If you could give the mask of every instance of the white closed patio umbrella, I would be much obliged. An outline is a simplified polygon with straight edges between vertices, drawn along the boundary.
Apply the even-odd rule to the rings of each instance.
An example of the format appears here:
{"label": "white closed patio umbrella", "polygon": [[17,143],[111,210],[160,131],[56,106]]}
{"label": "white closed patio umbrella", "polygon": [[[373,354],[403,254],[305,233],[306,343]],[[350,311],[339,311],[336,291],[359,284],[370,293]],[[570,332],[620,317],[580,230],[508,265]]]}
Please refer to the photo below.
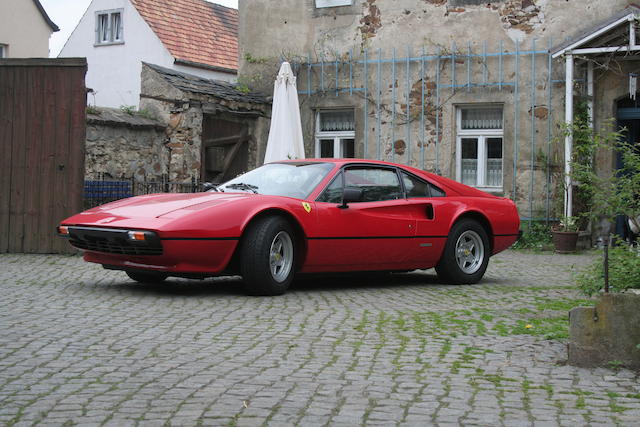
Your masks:
{"label": "white closed patio umbrella", "polygon": [[281,66],[274,85],[274,90],[271,121],[264,163],[288,159],[301,159],[305,158],[300,116],[296,79],[288,62],[283,62]]}

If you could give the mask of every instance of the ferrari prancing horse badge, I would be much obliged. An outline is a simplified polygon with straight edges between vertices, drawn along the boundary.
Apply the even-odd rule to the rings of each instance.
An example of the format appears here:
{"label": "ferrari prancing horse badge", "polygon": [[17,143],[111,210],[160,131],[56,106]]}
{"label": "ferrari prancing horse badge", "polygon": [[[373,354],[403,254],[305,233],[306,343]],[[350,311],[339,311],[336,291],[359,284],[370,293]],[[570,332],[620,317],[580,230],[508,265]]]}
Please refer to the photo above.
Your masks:
{"label": "ferrari prancing horse badge", "polygon": [[311,205],[310,204],[306,202],[302,202],[302,205],[304,209],[307,213],[310,213],[311,209]]}

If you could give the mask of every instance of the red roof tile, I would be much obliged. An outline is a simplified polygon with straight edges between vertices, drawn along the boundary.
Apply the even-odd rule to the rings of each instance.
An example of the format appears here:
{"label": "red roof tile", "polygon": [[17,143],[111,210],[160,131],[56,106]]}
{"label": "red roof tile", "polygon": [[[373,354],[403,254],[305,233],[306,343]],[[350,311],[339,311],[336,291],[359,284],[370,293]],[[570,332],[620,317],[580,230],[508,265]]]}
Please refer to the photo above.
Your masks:
{"label": "red roof tile", "polygon": [[236,71],[238,67],[238,11],[202,0],[130,0],[137,10],[177,61],[189,62],[228,69]]}

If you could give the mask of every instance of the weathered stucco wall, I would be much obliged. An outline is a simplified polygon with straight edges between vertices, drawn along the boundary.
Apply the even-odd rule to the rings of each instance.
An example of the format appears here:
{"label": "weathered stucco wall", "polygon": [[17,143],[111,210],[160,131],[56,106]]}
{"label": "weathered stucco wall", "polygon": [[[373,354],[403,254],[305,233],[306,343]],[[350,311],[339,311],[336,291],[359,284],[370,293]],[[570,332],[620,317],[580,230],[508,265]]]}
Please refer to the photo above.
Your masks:
{"label": "weathered stucco wall", "polygon": [[[329,58],[346,54],[349,50],[405,48],[408,44],[416,49],[422,46],[432,49],[438,46],[448,50],[453,42],[465,47],[468,42],[478,44],[485,40],[495,45],[502,39],[505,49],[514,50],[516,40],[526,44],[535,38],[540,46],[546,47],[551,38],[556,43],[572,38],[626,7],[629,0],[590,0],[576,1],[530,0],[477,1],[469,0],[355,0],[351,6],[316,9],[313,0],[283,0],[276,2],[265,0],[239,0],[240,75],[245,79],[254,77],[254,84],[262,84],[267,91],[273,81],[262,73],[264,64],[275,59],[306,59],[309,54],[315,61],[322,56]],[[271,68],[271,74],[275,75],[278,71]]]}
{"label": "weathered stucco wall", "polygon": [[[294,63],[322,62],[326,67],[298,68],[298,90],[305,92],[312,81],[312,94],[301,93],[300,98],[306,155],[315,156],[315,113],[321,109],[352,107],[355,113],[356,156],[395,161],[431,170],[456,179],[456,111],[461,106],[498,105],[503,107],[503,186],[497,193],[515,199],[523,217],[544,218],[562,205],[560,186],[564,149],[559,125],[564,121],[564,63],[562,59],[553,60],[549,71],[548,56],[544,52],[566,40],[577,36],[626,7],[627,0],[593,0],[579,1],[528,0],[479,1],[475,0],[355,0],[351,6],[316,9],[313,0],[239,0],[240,81],[270,94],[280,60],[286,59]],[[427,55],[450,56],[440,61],[429,61],[423,73],[415,60],[406,72],[403,58],[420,56],[423,47]],[[616,93],[621,92],[626,81],[601,76],[597,83],[599,97],[607,91],[607,85],[618,85]],[[610,100],[602,96],[595,101],[598,120],[612,115]],[[387,61],[379,69],[373,64],[365,71],[361,64],[366,54],[369,61],[379,58]],[[465,87],[468,71],[472,82],[502,82],[511,84]],[[517,64],[514,53],[531,51],[535,43],[536,56],[520,55]],[[479,59],[483,51],[504,54],[500,63],[497,55]],[[336,81],[339,88],[354,86],[360,90],[335,93]],[[577,63],[576,79],[584,78],[584,64]],[[394,56],[400,61],[392,68],[389,60]],[[464,56],[470,51],[477,56],[469,60]],[[421,113],[423,84],[425,112]],[[582,95],[584,88],[578,87],[577,95]],[[366,97],[361,87],[369,88]]]}

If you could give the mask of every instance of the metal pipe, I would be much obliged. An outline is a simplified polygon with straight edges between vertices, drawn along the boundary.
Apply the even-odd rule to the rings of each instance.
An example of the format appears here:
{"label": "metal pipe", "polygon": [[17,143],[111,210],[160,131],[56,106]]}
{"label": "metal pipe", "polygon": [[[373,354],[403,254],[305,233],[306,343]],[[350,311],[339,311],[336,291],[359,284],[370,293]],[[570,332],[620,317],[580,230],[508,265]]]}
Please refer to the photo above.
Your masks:
{"label": "metal pipe", "polygon": [[456,76],[456,51],[457,47],[455,43],[455,42],[452,43],[451,64],[451,84],[453,89],[453,93],[455,94]]}
{"label": "metal pipe", "polygon": [[322,54],[320,58],[321,62],[321,92],[324,92],[324,59]]}
{"label": "metal pipe", "polygon": [[312,55],[308,54],[308,58],[307,75],[307,94],[309,98],[311,95],[312,88],[311,69],[312,68],[311,61],[311,56]]}
{"label": "metal pipe", "polygon": [[376,105],[377,127],[376,129],[377,133],[377,159],[380,160],[381,158],[381,130],[380,132],[381,124],[380,110],[381,96],[381,47],[378,50],[377,76],[377,100]]}
{"label": "metal pipe", "polygon": [[471,88],[471,60],[472,62],[471,55],[471,43],[469,40],[468,44],[467,65],[467,89],[466,87],[467,92],[470,92]]}
{"label": "metal pipe", "polygon": [[547,127],[547,160],[546,169],[547,173],[546,180],[546,223],[549,224],[550,212],[550,200],[551,178],[551,146],[552,124],[552,85],[553,87],[552,78],[552,58],[551,51],[553,47],[553,41],[550,37],[549,44],[549,51],[547,55],[548,63],[548,80],[547,84],[548,94],[548,104]]}
{"label": "metal pipe", "polygon": [[396,50],[394,47],[393,50],[392,77],[392,107],[391,130],[391,157],[392,161],[395,161],[395,129],[396,107]]}
{"label": "metal pipe", "polygon": [[[535,170],[534,165],[536,153],[535,151],[536,139],[535,109],[536,105],[536,58],[534,52],[531,56],[532,65],[531,92],[531,159],[530,170],[531,176],[529,200],[529,205],[530,217],[533,217],[533,202]],[[536,44],[536,40],[532,39],[532,50],[535,52]]]}
{"label": "metal pipe", "polygon": [[[353,94],[353,78],[352,59],[352,50],[350,50],[349,55],[349,95],[352,96]],[[365,63],[365,68],[366,66],[366,61]]]}
{"label": "metal pipe", "polygon": [[406,111],[406,134],[407,156],[407,160],[406,164],[411,165],[412,158],[411,141],[410,106],[411,102],[410,93],[410,52],[410,48],[407,44],[406,73],[406,100],[407,104]]}
{"label": "metal pipe", "polygon": [[439,151],[440,129],[439,123],[440,111],[440,82],[441,48],[438,46],[437,53],[436,76],[436,104],[435,108],[436,118],[436,138],[434,143],[435,153],[435,173],[439,173]]}
{"label": "metal pipe", "polygon": [[589,125],[593,131],[594,125],[594,67],[593,62],[589,60],[587,64],[587,85],[588,107],[588,113]]}
{"label": "metal pipe", "polygon": [[565,147],[565,181],[564,214],[567,218],[572,216],[572,203],[573,197],[572,193],[571,170],[571,162],[573,139],[572,133],[573,119],[573,87],[574,65],[574,59],[572,54],[566,54],[565,75],[566,82],[565,93],[565,122],[566,126]]}
{"label": "metal pipe", "polygon": [[517,189],[516,185],[517,177],[518,152],[519,124],[519,42],[516,40],[515,47],[516,45],[515,68],[515,80],[514,101],[515,105],[514,112],[515,110],[514,125],[514,136],[513,140],[514,144],[513,151],[513,190],[512,197],[515,202],[517,198]]}
{"label": "metal pipe", "polygon": [[499,59],[499,90],[502,91],[503,75],[503,42],[504,41],[500,40],[499,45],[500,52]]}
{"label": "metal pipe", "polygon": [[609,293],[609,239],[610,241],[609,236],[607,236],[603,239],[604,247],[604,266],[603,264],[604,272],[604,291],[605,293]]}
{"label": "metal pipe", "polygon": [[364,129],[363,133],[364,147],[364,156],[362,157],[368,158],[369,154],[368,149],[368,51],[365,47],[364,52],[364,114]]}
{"label": "metal pipe", "polygon": [[425,50],[423,45],[422,49],[421,62],[421,118],[420,122],[421,130],[421,167],[424,171],[425,165],[425,119],[424,115],[425,111],[425,105],[424,101],[425,95]]}
{"label": "metal pipe", "polygon": [[487,40],[483,41],[483,57],[482,61],[483,67],[483,93],[487,84],[488,76],[487,55]]}
{"label": "metal pipe", "polygon": [[337,97],[339,94],[339,65],[338,60],[336,57],[335,64],[335,96]]}

